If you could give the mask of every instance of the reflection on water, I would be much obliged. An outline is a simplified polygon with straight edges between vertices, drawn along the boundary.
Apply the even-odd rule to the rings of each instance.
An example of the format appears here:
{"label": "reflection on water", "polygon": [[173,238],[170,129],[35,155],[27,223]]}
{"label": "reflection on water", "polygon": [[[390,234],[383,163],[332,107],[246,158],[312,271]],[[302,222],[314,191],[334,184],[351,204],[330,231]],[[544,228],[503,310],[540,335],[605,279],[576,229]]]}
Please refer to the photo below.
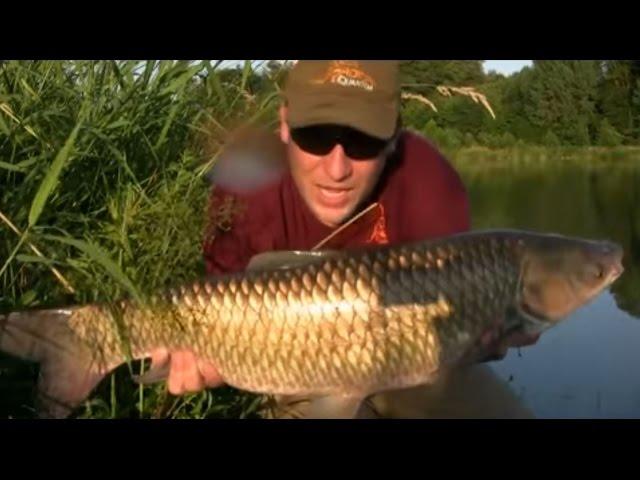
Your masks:
{"label": "reflection on water", "polygon": [[625,273],[612,288],[591,304],[582,308],[564,323],[545,333],[536,345],[510,352],[504,360],[491,364],[494,371],[505,380],[537,417],[554,418],[640,418],[640,373],[636,368],[640,361],[640,162],[620,164],[541,166],[504,165],[492,167],[469,167],[460,169],[471,198],[474,229],[503,227],[526,229],[613,240],[621,244],[625,250]]}

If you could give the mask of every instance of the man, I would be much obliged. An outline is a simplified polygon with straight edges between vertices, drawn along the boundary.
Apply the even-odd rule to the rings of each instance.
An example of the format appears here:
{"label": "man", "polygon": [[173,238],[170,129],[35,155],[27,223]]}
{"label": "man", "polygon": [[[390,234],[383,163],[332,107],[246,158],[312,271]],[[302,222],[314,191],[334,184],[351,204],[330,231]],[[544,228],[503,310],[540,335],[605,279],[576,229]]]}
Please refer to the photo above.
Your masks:
{"label": "man", "polygon": [[[320,244],[337,248],[407,242],[464,232],[470,228],[469,202],[465,188],[458,174],[433,145],[419,135],[402,129],[400,119],[400,92],[398,63],[391,61],[299,61],[289,73],[284,91],[285,101],[280,110],[280,145],[289,165],[287,171],[273,181],[247,192],[218,183],[212,196],[212,213],[219,217],[213,221],[204,250],[208,273],[218,274],[244,270],[254,254],[275,250],[309,250]],[[164,351],[154,353],[154,363],[170,363],[168,387],[172,394],[181,394],[219,385],[223,382],[213,365],[204,363],[186,351],[168,353]],[[368,207],[367,214],[349,225],[350,220]],[[220,225],[220,212],[234,212]],[[500,347],[498,357],[506,353],[506,347]]]}

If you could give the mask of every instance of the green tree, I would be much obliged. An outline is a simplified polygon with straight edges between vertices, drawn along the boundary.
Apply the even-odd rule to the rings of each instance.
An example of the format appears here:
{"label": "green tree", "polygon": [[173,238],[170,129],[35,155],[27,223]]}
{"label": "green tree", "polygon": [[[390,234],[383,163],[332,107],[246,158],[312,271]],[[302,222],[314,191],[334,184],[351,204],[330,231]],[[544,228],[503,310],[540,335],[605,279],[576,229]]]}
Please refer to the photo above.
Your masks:
{"label": "green tree", "polygon": [[[461,134],[469,132],[475,135],[482,129],[485,121],[492,118],[482,106],[473,102],[469,97],[455,95],[451,97],[445,97],[436,91],[436,87],[440,85],[459,86],[472,86],[479,90],[487,78],[483,70],[482,61],[464,61],[450,60],[448,61],[407,61],[401,62],[401,80],[405,91],[421,94],[430,99],[436,106],[439,111],[435,115],[436,122],[442,129],[455,130]],[[419,106],[408,106],[403,109],[403,117],[408,124],[418,127],[425,124],[434,113],[427,107],[413,102],[409,102]],[[455,133],[448,136],[453,144],[462,143],[462,139]]]}
{"label": "green tree", "polygon": [[509,131],[518,138],[532,144],[540,143],[544,135],[545,131],[544,126],[540,126],[534,125],[527,110],[529,99],[530,86],[534,78],[533,67],[525,67],[522,71],[508,78],[502,89],[502,104],[504,105],[503,112],[501,117],[506,124],[505,129]]}
{"label": "green tree", "polygon": [[509,117],[510,110],[509,105],[505,102],[504,93],[505,88],[510,80],[503,76],[499,76],[492,79],[489,76],[487,82],[477,89],[485,95],[495,114],[495,119],[484,109],[480,109],[481,116],[480,117],[481,123],[479,128],[496,134],[502,134],[510,130]]}
{"label": "green tree", "polygon": [[437,114],[427,106],[419,102],[410,100],[403,103],[401,111],[402,119],[405,126],[419,131],[423,129],[427,123],[434,118]]}
{"label": "green tree", "polygon": [[602,62],[602,74],[599,88],[598,107],[600,112],[624,137],[633,138],[639,122],[634,101],[637,86],[640,79],[640,61],[631,61],[611,60]]}
{"label": "green tree", "polygon": [[631,105],[632,105],[632,115],[634,128],[632,133],[634,138],[636,142],[640,141],[640,78],[636,80],[636,85],[633,93]]}
{"label": "green tree", "polygon": [[438,126],[433,118],[426,123],[422,129],[422,133],[428,138],[437,144],[441,144],[443,139],[444,133],[442,128]]}
{"label": "green tree", "polygon": [[463,137],[463,144],[466,146],[473,146],[477,144],[476,139],[472,133],[468,132],[466,132]]}
{"label": "green tree", "polygon": [[606,117],[599,125],[597,139],[597,143],[602,146],[607,146],[611,147],[620,145],[622,142],[622,137],[618,131],[611,124]]}
{"label": "green tree", "polygon": [[500,143],[503,148],[507,148],[515,146],[516,142],[516,138],[513,134],[509,132],[504,132],[500,138]]}
{"label": "green tree", "polygon": [[424,93],[431,92],[434,86],[443,84],[461,86],[471,86],[480,84],[484,82],[485,78],[482,61],[439,60],[433,61],[412,60],[401,62],[400,66],[401,80],[403,84],[427,84],[427,86],[415,86],[416,91],[421,91]]}
{"label": "green tree", "polygon": [[[429,133],[440,141],[447,141],[447,136],[455,145],[459,139],[463,145],[469,145],[467,133],[479,144],[493,146],[512,144],[575,145],[606,144],[610,145],[640,141],[640,61],[535,61],[532,66],[508,77],[494,72],[482,73],[482,61],[406,61],[401,63],[401,74],[406,91],[423,94],[437,105],[437,113],[418,102],[408,101],[403,108],[403,119],[409,125],[423,132],[430,120],[440,129]],[[485,95],[496,115],[494,120],[482,106],[463,96],[442,97],[434,88],[442,84],[472,86]],[[447,133],[454,130],[461,135],[461,139]]]}
{"label": "green tree", "polygon": [[599,77],[599,63],[595,61],[535,61],[529,89],[525,93],[525,112],[535,126],[552,130],[558,137],[562,143],[578,145],[584,145],[589,143],[589,132],[593,127],[596,117],[597,84]]}
{"label": "green tree", "polygon": [[552,131],[548,130],[543,139],[543,144],[548,147],[559,147],[561,144],[559,139],[556,134]]}
{"label": "green tree", "polygon": [[463,146],[463,135],[457,129],[449,128],[444,129],[443,143],[445,147],[452,149],[457,149]]}
{"label": "green tree", "polygon": [[469,132],[476,135],[483,127],[487,118],[490,122],[494,120],[485,109],[479,105],[473,103],[473,101],[467,97],[454,97],[449,99],[440,106],[438,118],[444,128],[455,129],[464,132]]}

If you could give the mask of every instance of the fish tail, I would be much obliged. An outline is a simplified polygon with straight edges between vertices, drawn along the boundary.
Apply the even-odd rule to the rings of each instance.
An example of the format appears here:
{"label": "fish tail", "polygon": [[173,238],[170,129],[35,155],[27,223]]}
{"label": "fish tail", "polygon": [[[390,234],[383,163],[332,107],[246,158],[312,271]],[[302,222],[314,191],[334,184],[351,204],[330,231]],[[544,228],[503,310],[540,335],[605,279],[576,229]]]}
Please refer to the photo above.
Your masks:
{"label": "fish tail", "polygon": [[38,363],[40,367],[37,389],[36,409],[40,418],[64,418],[69,416],[88,396],[106,374],[108,370],[98,362],[87,346],[71,329],[69,323],[74,309],[58,309],[16,312],[0,316],[0,350],[21,359]]}

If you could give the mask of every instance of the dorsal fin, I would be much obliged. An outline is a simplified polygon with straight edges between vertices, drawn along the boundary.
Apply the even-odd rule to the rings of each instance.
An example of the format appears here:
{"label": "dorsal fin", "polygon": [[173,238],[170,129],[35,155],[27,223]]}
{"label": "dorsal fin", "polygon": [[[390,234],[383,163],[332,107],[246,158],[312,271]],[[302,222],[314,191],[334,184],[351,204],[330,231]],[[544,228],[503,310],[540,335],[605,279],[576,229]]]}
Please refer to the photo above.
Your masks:
{"label": "dorsal fin", "polygon": [[261,253],[252,257],[246,269],[248,271],[279,269],[287,269],[319,262],[326,259],[343,255],[343,252],[335,250],[301,251],[284,251],[277,251]]}

